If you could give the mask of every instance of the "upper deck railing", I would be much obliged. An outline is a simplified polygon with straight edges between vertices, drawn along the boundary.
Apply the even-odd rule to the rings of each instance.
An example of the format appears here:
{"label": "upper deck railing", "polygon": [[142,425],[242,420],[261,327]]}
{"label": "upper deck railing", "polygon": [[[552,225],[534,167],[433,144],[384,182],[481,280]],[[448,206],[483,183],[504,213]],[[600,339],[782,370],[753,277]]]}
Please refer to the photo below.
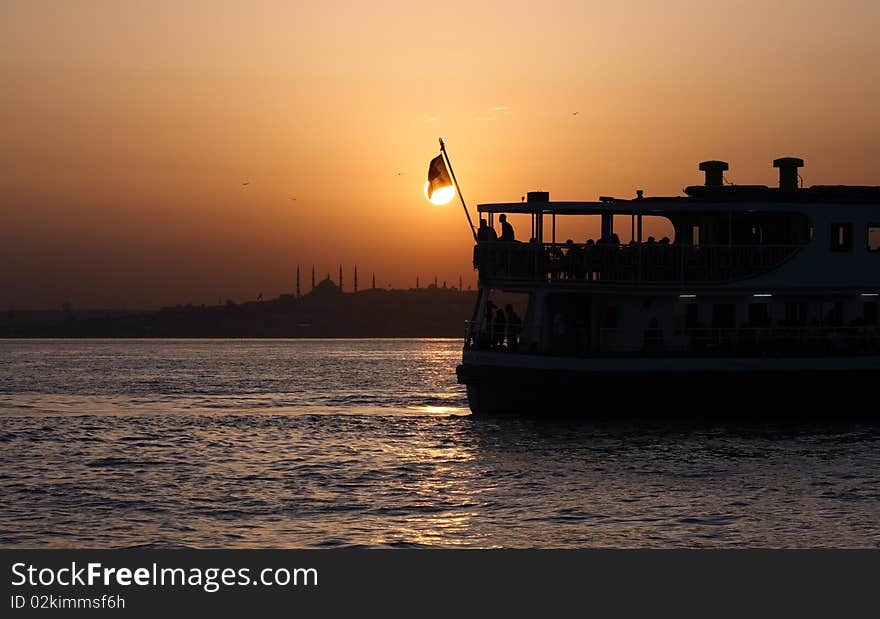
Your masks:
{"label": "upper deck railing", "polygon": [[655,284],[712,283],[732,281],[755,276],[775,269],[799,251],[804,245],[690,245],[651,243],[611,244],[537,243],[503,242],[479,242],[474,249],[474,267],[478,269],[481,279],[489,281],[556,282],[635,282]]}

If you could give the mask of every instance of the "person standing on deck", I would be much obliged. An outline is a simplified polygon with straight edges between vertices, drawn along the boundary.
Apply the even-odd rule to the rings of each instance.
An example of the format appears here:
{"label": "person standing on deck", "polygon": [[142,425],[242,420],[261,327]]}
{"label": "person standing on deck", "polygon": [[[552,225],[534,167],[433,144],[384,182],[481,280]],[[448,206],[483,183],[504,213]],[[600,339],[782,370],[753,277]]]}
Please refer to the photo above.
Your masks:
{"label": "person standing on deck", "polygon": [[477,242],[488,241],[493,241],[498,240],[497,235],[494,228],[488,226],[486,218],[481,218],[477,234]]}
{"label": "person standing on deck", "polygon": [[501,224],[501,235],[499,240],[503,242],[511,242],[515,241],[515,235],[514,230],[512,226],[507,220],[506,214],[502,214],[498,217]]}
{"label": "person standing on deck", "polygon": [[481,218],[476,238],[477,243],[474,248],[473,259],[473,266],[477,269],[482,270],[489,266],[489,252],[487,247],[480,245],[484,243],[497,240],[497,235],[493,227],[489,227],[485,218]]}

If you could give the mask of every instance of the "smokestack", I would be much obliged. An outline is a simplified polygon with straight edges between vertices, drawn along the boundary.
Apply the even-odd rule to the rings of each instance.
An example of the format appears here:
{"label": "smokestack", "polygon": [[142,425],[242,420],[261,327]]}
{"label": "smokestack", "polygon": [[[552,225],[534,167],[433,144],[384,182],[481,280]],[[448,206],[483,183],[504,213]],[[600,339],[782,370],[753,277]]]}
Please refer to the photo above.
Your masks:
{"label": "smokestack", "polygon": [[531,191],[527,193],[527,203],[549,202],[549,192],[543,191]]}
{"label": "smokestack", "polygon": [[719,187],[723,186],[723,172],[728,170],[729,166],[727,162],[715,160],[704,161],[699,164],[699,170],[705,172],[705,181],[704,185],[707,187]]}
{"label": "smokestack", "polygon": [[798,169],[804,166],[803,159],[792,157],[784,157],[773,160],[773,166],[779,169],[779,189],[787,191],[792,191],[797,189],[799,185],[798,180]]}

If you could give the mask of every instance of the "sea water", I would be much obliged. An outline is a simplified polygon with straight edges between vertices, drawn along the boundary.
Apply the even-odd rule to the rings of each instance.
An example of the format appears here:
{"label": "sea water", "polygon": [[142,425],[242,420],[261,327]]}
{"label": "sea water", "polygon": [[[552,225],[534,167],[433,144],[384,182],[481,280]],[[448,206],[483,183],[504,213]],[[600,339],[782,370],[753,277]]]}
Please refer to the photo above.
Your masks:
{"label": "sea water", "polygon": [[541,547],[880,547],[880,427],[866,424],[724,422],[613,422],[555,418],[549,410],[528,418],[483,419],[469,415],[464,390],[454,379],[462,345],[459,340],[0,340],[0,547],[196,547]]}

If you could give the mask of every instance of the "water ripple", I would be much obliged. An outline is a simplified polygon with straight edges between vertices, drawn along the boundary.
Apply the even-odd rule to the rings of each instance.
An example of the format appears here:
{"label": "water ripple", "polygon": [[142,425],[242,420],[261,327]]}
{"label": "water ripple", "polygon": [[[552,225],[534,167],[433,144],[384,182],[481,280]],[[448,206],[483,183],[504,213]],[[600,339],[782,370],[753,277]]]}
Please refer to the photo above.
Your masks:
{"label": "water ripple", "polygon": [[453,340],[383,340],[375,341],[106,341],[0,342],[0,547],[184,548],[235,547],[339,548],[508,547],[880,547],[880,431],[870,425],[702,426],[526,420],[486,420],[468,416],[463,392],[453,377],[460,344]]}

